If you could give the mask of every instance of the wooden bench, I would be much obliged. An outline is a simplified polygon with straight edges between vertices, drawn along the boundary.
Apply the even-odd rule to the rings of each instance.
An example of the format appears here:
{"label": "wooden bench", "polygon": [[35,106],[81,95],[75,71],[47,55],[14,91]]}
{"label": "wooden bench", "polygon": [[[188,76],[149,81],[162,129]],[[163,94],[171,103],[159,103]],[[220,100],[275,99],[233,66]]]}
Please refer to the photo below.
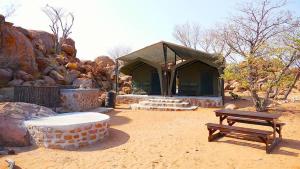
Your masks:
{"label": "wooden bench", "polygon": [[[272,131],[268,131],[256,129],[247,128],[243,127],[239,127],[226,125],[210,123],[208,123],[206,124],[209,131],[208,141],[210,142],[216,139],[224,136],[228,136],[228,134],[236,134],[243,138],[243,139],[260,142],[265,143],[266,147],[266,152],[269,153],[271,152],[275,145],[270,142],[274,139],[272,137],[273,133]],[[214,134],[216,131],[220,131],[218,133]],[[237,138],[237,136],[234,137]],[[252,139],[255,138],[257,139]]]}
{"label": "wooden bench", "polygon": [[[234,117],[227,117],[227,123],[231,126],[237,122],[239,123],[252,124],[266,126],[274,127],[272,126],[274,125],[265,121],[253,119],[246,118]],[[282,139],[282,133],[281,135],[282,127],[286,124],[284,123],[278,122],[280,123],[276,123],[276,131],[279,135],[279,138]]]}

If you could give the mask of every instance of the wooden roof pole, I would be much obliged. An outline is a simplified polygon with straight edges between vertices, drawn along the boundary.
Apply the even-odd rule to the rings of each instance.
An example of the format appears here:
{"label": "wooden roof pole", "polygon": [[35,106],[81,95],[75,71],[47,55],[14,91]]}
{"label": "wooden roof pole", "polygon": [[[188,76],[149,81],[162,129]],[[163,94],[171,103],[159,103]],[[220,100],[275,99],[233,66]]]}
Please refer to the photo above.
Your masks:
{"label": "wooden roof pole", "polygon": [[119,92],[118,91],[118,85],[119,71],[119,65],[118,67],[119,63],[118,65],[118,59],[116,59],[116,63],[115,74],[115,79],[116,77],[115,82],[115,86],[116,94],[117,96]]}
{"label": "wooden roof pole", "polygon": [[168,67],[167,62],[167,47],[164,43],[163,45],[163,49],[164,61],[164,73],[163,71],[164,75],[163,74],[164,78],[164,87],[163,92],[164,96],[167,96],[168,92],[168,88],[167,73],[167,65]]}

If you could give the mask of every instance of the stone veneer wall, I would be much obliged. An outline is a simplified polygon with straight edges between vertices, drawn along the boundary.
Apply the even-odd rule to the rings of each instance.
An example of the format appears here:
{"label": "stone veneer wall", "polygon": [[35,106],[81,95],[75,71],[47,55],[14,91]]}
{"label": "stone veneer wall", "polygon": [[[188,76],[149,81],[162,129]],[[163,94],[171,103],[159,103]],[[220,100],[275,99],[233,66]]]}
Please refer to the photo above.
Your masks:
{"label": "stone veneer wall", "polygon": [[180,96],[168,97],[156,96],[138,95],[117,95],[116,102],[118,104],[130,104],[137,103],[141,101],[145,101],[151,99],[178,99],[189,103],[194,106],[198,106],[202,107],[211,108],[222,107],[223,105],[222,101],[222,97],[206,97]]}
{"label": "stone veneer wall", "polygon": [[64,126],[47,127],[41,126],[26,126],[32,138],[31,140],[32,144],[48,148],[59,149],[65,149],[70,150],[75,149],[89,145],[94,143],[100,140],[104,139],[104,137],[108,135],[108,131],[109,125],[107,121],[100,122],[87,124],[83,124]]}
{"label": "stone veneer wall", "polygon": [[97,89],[61,89],[61,108],[60,112],[76,112],[85,111],[96,108],[101,106],[101,102],[99,100],[99,90]]}

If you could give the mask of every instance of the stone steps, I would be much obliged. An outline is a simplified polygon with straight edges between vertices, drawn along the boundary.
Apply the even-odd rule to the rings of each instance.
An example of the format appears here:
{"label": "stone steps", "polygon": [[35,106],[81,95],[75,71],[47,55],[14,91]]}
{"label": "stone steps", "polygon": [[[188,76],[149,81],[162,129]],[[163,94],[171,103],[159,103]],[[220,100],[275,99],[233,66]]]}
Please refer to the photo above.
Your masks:
{"label": "stone steps", "polygon": [[156,102],[146,101],[142,101],[138,103],[141,105],[146,106],[155,106],[162,107],[164,106],[169,107],[188,107],[191,105],[187,102]]}
{"label": "stone steps", "polygon": [[181,107],[176,107],[160,106],[149,106],[141,105],[137,103],[138,104],[134,104],[130,105],[130,108],[133,110],[151,110],[168,111],[190,111],[195,110],[199,107],[197,106]]}
{"label": "stone steps", "polygon": [[182,100],[176,99],[149,99],[150,102],[157,102],[172,103],[178,103],[182,102]]}
{"label": "stone steps", "polygon": [[131,109],[136,110],[152,110],[169,111],[189,111],[194,110],[198,108],[198,106],[191,106],[189,102],[184,102],[181,100],[175,99],[164,98],[160,99],[151,99],[143,101],[141,101],[138,103],[137,103],[130,105]]}

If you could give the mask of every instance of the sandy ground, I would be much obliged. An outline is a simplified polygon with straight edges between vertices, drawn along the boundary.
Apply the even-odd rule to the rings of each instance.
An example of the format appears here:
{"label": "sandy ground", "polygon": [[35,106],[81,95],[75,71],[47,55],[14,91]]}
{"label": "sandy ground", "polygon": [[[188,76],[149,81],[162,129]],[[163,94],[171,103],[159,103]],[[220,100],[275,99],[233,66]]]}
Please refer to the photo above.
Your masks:
{"label": "sandy ground", "polygon": [[[263,168],[282,169],[300,169],[300,103],[290,103],[282,105],[274,110],[283,114],[280,120],[288,124],[283,129],[283,135],[284,139],[274,151],[270,154],[266,154],[264,145],[261,143],[251,142],[230,138],[223,138],[215,142],[207,142],[208,132],[204,123],[218,121],[213,112],[214,109],[210,109],[200,108],[196,111],[169,112],[155,111],[132,111],[128,109],[126,105],[119,106],[115,111],[108,113],[111,117],[111,123],[110,136],[104,141],[91,146],[74,151],[56,150],[40,148],[20,148],[16,149],[19,154],[11,156],[0,156],[0,167],[5,168],[6,164],[3,160],[10,158],[16,161],[17,168],[28,169],[99,169],[125,168],[152,169],[160,168],[163,169],[168,168],[199,169],[197,168],[214,169],[218,168],[227,169]],[[249,101],[241,100],[236,103],[243,109],[249,109]]]}

